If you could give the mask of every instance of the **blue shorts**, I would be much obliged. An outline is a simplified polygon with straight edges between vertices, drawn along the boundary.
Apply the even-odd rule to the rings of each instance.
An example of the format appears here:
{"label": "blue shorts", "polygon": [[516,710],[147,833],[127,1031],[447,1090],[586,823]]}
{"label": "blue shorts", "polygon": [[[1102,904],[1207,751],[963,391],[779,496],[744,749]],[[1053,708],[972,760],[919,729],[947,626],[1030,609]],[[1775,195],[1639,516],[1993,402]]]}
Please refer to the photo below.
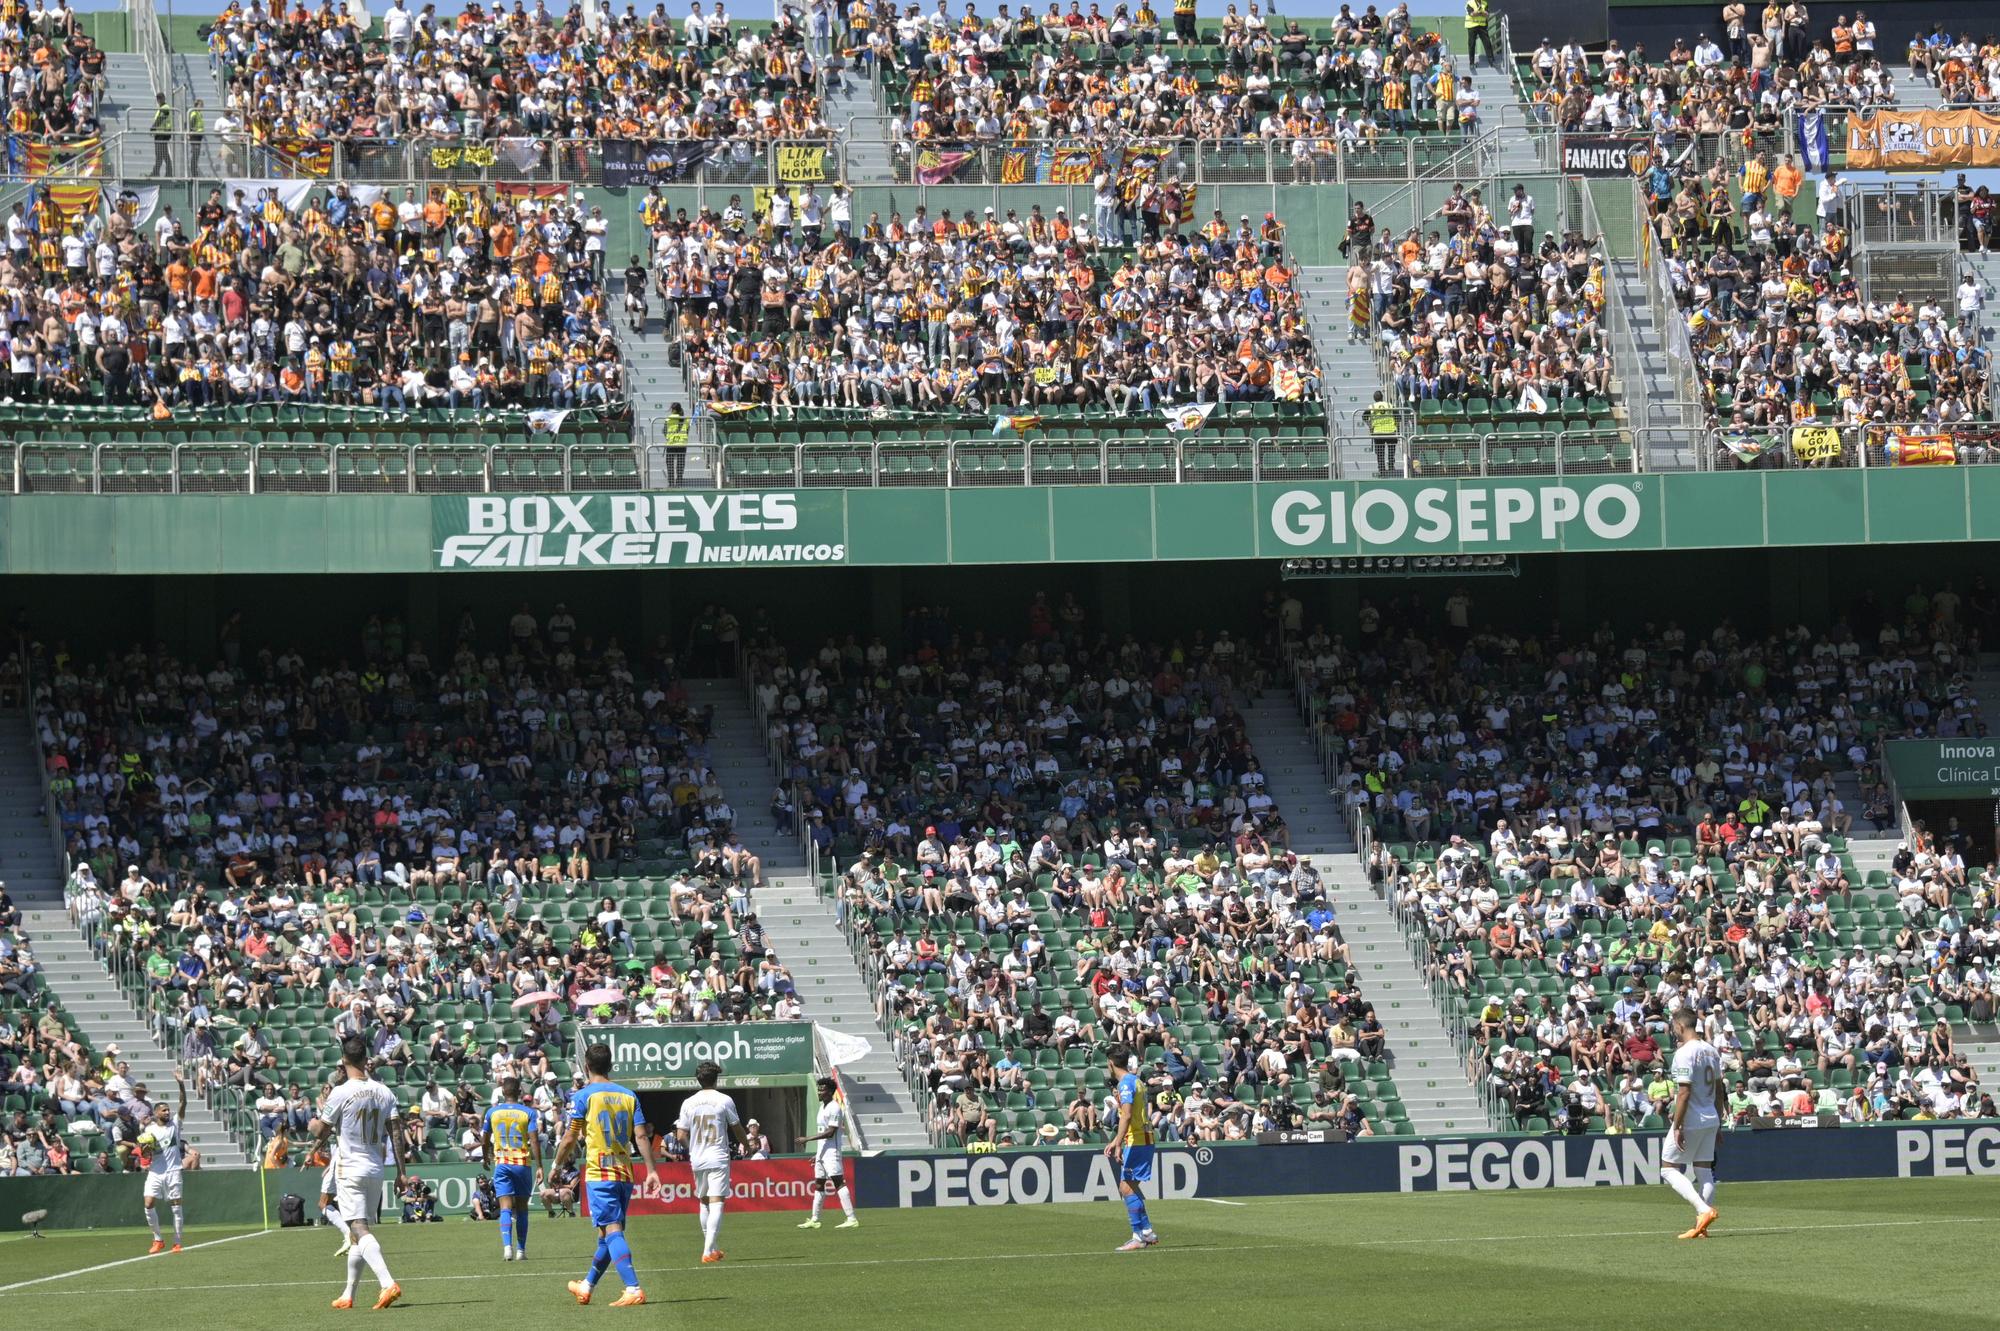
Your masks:
{"label": "blue shorts", "polygon": [[593,1224],[600,1227],[625,1222],[633,1185],[630,1181],[599,1180],[585,1183],[585,1195]]}
{"label": "blue shorts", "polygon": [[529,1165],[501,1164],[494,1167],[492,1181],[497,1197],[518,1197],[526,1199],[532,1199],[533,1172]]}
{"label": "blue shorts", "polygon": [[1153,1144],[1129,1144],[1123,1147],[1119,1176],[1121,1182],[1140,1183],[1148,1181],[1152,1178],[1155,1149]]}

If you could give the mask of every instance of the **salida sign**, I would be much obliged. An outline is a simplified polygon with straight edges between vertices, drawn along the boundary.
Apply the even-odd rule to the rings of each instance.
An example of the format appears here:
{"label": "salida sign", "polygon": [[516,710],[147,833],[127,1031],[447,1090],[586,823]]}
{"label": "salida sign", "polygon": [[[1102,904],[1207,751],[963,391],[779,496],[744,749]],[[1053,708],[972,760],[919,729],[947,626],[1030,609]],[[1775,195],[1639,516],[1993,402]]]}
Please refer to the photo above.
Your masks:
{"label": "salida sign", "polygon": [[676,493],[435,496],[433,503],[433,548],[439,569],[620,568],[713,565],[803,565],[844,563],[847,558],[845,519],[838,494],[680,492]]}
{"label": "salida sign", "polygon": [[1484,481],[1297,489],[1281,491],[1270,501],[1268,527],[1277,542],[1298,551],[1389,553],[1518,552],[1522,550],[1615,546],[1638,534],[1648,518],[1650,492],[1643,480],[1588,483],[1526,480],[1518,483]]}

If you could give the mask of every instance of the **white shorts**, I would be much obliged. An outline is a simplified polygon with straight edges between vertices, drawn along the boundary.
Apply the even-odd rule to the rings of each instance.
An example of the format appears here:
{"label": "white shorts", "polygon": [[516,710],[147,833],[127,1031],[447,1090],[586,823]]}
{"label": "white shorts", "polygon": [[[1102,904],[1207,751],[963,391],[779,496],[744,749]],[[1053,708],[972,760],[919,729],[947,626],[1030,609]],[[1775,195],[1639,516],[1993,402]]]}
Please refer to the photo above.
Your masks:
{"label": "white shorts", "polygon": [[1684,1127],[1678,1135],[1669,1130],[1662,1157],[1663,1163],[1682,1166],[1709,1165],[1715,1161],[1719,1126]]}
{"label": "white shorts", "polygon": [[336,1168],[330,1163],[322,1172],[319,1192],[321,1196],[331,1198],[337,1193]]}
{"label": "white shorts", "polygon": [[161,1172],[148,1171],[143,1187],[143,1199],[150,1200],[163,1197],[171,1202],[179,1202],[182,1197],[182,1170],[176,1169]]}
{"label": "white shorts", "polygon": [[695,1197],[700,1200],[727,1199],[731,1194],[731,1179],[729,1166],[692,1170]]}
{"label": "white shorts", "polygon": [[845,1178],[842,1157],[839,1151],[822,1151],[815,1157],[814,1170],[815,1178],[831,1178],[845,1183]]}
{"label": "white shorts", "polygon": [[351,1165],[336,1165],[335,1170],[335,1205],[342,1223],[358,1221],[371,1224],[377,1222],[382,1191],[383,1171],[378,1167],[371,1168]]}

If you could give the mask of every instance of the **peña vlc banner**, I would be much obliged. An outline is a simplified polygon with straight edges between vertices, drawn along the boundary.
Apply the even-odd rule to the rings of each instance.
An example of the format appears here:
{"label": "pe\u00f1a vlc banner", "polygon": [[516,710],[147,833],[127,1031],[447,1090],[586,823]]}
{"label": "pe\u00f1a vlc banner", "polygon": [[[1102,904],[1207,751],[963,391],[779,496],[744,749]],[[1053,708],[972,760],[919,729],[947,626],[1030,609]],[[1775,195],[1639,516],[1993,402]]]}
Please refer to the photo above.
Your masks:
{"label": "pe\u00f1a vlc banner", "polygon": [[1927,170],[1949,167],[2000,167],[2000,115],[1971,108],[1941,108],[1924,110],[1879,110],[1848,115],[1846,126],[1846,169]]}

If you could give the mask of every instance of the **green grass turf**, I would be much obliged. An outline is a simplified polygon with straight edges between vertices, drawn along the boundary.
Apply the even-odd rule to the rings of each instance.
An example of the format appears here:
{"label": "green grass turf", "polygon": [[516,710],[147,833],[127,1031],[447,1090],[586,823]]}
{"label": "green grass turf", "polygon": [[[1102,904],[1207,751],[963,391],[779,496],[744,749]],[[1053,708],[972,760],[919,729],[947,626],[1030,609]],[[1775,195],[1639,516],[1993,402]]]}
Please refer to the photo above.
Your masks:
{"label": "green grass turf", "polygon": [[[534,1220],[529,1263],[502,1265],[494,1225],[455,1220],[420,1228],[386,1225],[379,1230],[386,1256],[407,1295],[388,1325],[412,1331],[473,1325],[557,1327],[635,1320],[719,1328],[823,1327],[936,1328],[942,1308],[977,1309],[982,1326],[1042,1328],[1172,1315],[1172,1325],[1422,1327],[1427,1331],[1559,1324],[1637,1328],[1707,1326],[2000,1327],[1987,1261],[2000,1230],[2000,1181],[1978,1179],[1723,1185],[1714,1240],[1677,1242],[1691,1212],[1665,1188],[1273,1198],[1229,1206],[1195,1200],[1151,1207],[1163,1246],[1140,1254],[1113,1254],[1127,1233],[1122,1208],[1107,1204],[864,1212],[859,1231],[798,1231],[796,1214],[732,1214],[725,1223],[726,1263],[703,1269],[694,1217],[639,1218],[631,1235],[651,1305],[644,1313],[607,1310],[619,1282],[608,1275],[594,1307],[576,1307],[562,1286],[583,1271],[594,1237],[584,1222]],[[152,1325],[225,1328],[278,1325],[292,1331],[364,1321],[376,1288],[363,1276],[364,1311],[331,1312],[343,1270],[328,1229],[245,1233],[211,1228],[189,1233],[190,1251],[87,1271],[144,1252],[143,1229],[0,1241],[0,1326]],[[5,1288],[61,1272],[76,1272],[23,1288]]]}

